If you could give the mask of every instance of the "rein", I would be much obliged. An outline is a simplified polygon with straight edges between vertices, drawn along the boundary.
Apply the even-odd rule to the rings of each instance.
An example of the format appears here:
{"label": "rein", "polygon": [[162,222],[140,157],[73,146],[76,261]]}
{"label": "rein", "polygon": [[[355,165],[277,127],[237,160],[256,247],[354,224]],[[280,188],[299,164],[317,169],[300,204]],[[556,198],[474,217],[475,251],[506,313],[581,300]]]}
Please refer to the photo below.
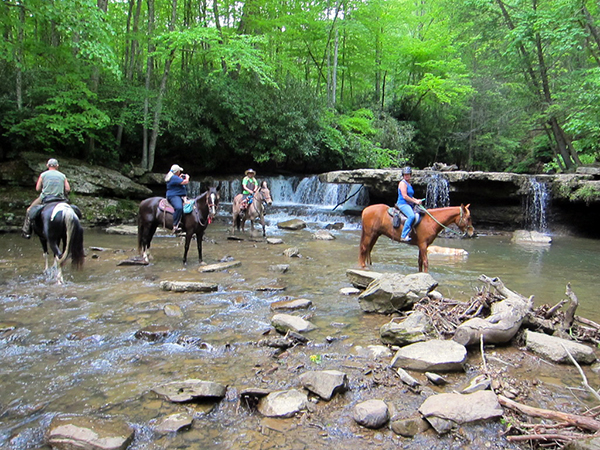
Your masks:
{"label": "rein", "polygon": [[[426,208],[421,205],[418,205],[421,211],[422,210],[423,211],[428,215],[439,225],[444,229],[445,229],[460,236],[462,236],[462,234],[451,228],[450,228],[443,224],[438,221]],[[459,222],[460,224],[463,220],[463,211],[461,207],[460,209],[460,218]]]}

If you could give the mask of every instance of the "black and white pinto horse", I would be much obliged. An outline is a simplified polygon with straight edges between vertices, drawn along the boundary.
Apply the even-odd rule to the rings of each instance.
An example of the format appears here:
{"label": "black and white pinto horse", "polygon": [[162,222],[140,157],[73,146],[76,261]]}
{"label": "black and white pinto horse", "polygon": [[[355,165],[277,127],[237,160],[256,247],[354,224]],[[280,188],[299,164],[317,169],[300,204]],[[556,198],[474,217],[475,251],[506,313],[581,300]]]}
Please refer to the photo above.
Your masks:
{"label": "black and white pinto horse", "polygon": [[77,270],[82,269],[85,257],[83,243],[83,230],[78,217],[74,210],[68,203],[62,202],[54,202],[44,206],[33,222],[33,231],[39,238],[43,249],[45,261],[45,272],[48,272],[48,246],[54,254],[54,264],[51,268],[52,272],[56,272],[56,281],[58,285],[64,283],[62,271],[62,266],[68,257],[71,256],[72,267]]}
{"label": "black and white pinto horse", "polygon": [[[202,264],[202,243],[204,232],[216,215],[219,202],[219,196],[220,184],[216,187],[211,187],[193,200],[193,209],[191,213],[184,214],[181,220],[181,224],[185,234],[185,247],[183,259],[183,263],[187,264],[187,257],[192,237],[196,235],[199,259]],[[138,218],[138,249],[145,262],[149,260],[148,250],[156,230],[160,226],[171,230],[173,226],[173,213],[165,211],[159,206],[163,197],[153,197],[143,200],[140,204]]]}

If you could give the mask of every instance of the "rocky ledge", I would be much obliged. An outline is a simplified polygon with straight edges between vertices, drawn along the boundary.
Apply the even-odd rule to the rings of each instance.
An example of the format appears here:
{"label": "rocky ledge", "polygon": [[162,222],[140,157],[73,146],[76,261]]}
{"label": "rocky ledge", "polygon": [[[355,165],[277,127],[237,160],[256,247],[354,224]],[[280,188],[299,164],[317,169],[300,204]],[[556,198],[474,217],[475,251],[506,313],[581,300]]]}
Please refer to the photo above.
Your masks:
{"label": "rocky ledge", "polygon": [[[600,237],[600,233],[594,225],[600,217],[600,167],[580,167],[575,174],[529,175],[512,173],[422,170],[413,170],[412,182],[418,197],[425,197],[428,185],[442,183],[447,185],[451,205],[463,204],[471,204],[474,224],[479,226],[512,230],[525,226],[530,213],[527,209],[528,200],[534,195],[536,187],[542,187],[547,197],[546,217],[550,231],[559,232],[572,232]],[[327,172],[319,176],[321,182],[362,184],[369,189],[371,203],[386,203],[392,205],[397,197],[397,184],[402,178],[401,169],[360,169],[356,170]]]}

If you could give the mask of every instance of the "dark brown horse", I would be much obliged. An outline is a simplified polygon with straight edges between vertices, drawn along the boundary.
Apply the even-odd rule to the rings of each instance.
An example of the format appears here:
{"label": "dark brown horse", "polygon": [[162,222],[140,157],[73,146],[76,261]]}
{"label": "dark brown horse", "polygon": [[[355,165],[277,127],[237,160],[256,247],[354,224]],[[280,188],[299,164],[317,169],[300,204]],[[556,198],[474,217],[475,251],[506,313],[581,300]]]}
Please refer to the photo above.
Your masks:
{"label": "dark brown horse", "polygon": [[[421,212],[424,216],[416,227],[411,231],[411,245],[416,245],[419,249],[418,263],[420,272],[428,272],[428,264],[427,247],[431,245],[443,228],[453,223],[457,225],[459,229],[470,237],[474,234],[469,206],[462,205],[458,207],[449,207],[426,210],[429,214]],[[371,257],[371,252],[380,235],[384,235],[396,241],[400,241],[403,226],[396,228],[392,227],[392,218],[388,212],[389,207],[384,204],[376,204],[365,208],[362,213],[362,230],[359,254],[359,265],[364,268],[368,264],[372,264]]]}
{"label": "dark brown horse", "polygon": [[44,206],[33,222],[33,231],[39,238],[43,249],[45,261],[45,271],[48,272],[48,245],[53,252],[54,256],[54,264],[51,269],[56,272],[56,278],[57,284],[63,284],[62,266],[70,255],[73,269],[81,269],[83,265],[85,256],[83,245],[83,230],[78,217],[74,210],[68,203],[62,202],[54,202]]}
{"label": "dark brown horse", "polygon": [[[219,195],[220,185],[217,187],[211,187],[202,194],[193,200],[193,211],[183,215],[181,222],[182,227],[185,233],[185,247],[183,259],[183,263],[187,264],[187,257],[192,237],[196,235],[199,258],[199,262],[202,263],[202,242],[204,233],[208,225],[215,217],[219,201]],[[144,260],[148,261],[148,255],[147,251],[150,247],[152,239],[159,225],[169,230],[173,229],[173,214],[162,210],[158,206],[163,197],[153,197],[145,200],[140,203],[138,218],[138,249]]]}
{"label": "dark brown horse", "polygon": [[265,205],[272,205],[272,200],[268,186],[266,181],[263,181],[258,191],[254,196],[252,203],[244,210],[242,210],[241,206],[243,199],[243,195],[239,194],[234,198],[232,208],[233,221],[232,234],[234,234],[236,229],[243,232],[244,230],[245,221],[250,219],[250,226],[252,231],[254,228],[253,220],[259,218],[262,226],[263,236],[266,236],[266,232],[264,216],[265,210]]}

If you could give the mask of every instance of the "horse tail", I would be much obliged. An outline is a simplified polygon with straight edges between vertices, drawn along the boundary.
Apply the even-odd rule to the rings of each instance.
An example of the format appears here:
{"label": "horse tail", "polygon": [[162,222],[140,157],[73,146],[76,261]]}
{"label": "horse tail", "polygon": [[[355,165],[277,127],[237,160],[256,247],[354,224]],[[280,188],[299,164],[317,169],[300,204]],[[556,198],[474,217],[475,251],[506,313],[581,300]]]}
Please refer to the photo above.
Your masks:
{"label": "horse tail", "polygon": [[[79,230],[81,227],[78,219],[73,210],[69,208],[64,210],[63,211],[63,220],[65,225],[66,231],[65,249],[61,257],[58,262],[62,265],[71,254],[73,263],[73,265],[82,265],[83,251],[83,233]],[[76,237],[78,237],[79,248],[75,251],[78,255],[76,263],[73,256],[74,248],[73,242]]]}
{"label": "horse tail", "polygon": [[84,241],[84,230],[77,216],[73,221],[73,231],[71,243],[71,249],[72,267],[77,270],[81,270],[83,267],[85,256],[83,241]]}
{"label": "horse tail", "polygon": [[141,212],[139,213],[138,214],[138,231],[137,235],[138,245],[138,253],[140,253],[141,255],[142,249],[142,237],[143,233],[142,218]]}

